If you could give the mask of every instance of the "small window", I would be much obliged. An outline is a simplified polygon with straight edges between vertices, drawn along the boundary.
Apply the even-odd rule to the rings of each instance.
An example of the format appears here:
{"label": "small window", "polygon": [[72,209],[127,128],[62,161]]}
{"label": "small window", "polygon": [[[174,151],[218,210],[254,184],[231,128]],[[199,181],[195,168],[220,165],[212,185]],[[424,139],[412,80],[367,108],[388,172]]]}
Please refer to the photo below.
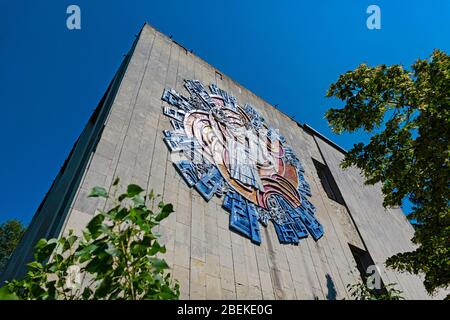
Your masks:
{"label": "small window", "polygon": [[[366,282],[368,277],[368,273],[367,271],[369,267],[375,265],[374,261],[373,260],[368,252],[362,249],[350,244],[348,244],[356,263],[357,268],[360,274],[361,278],[363,282]],[[375,295],[380,295],[387,292],[384,284],[382,280],[380,278],[380,283],[381,287],[380,288],[375,290]]]}
{"label": "small window", "polygon": [[361,277],[365,282],[367,275],[367,270],[369,266],[374,265],[374,263],[371,257],[368,252],[353,245],[349,244],[348,243],[349,246],[356,263],[357,267],[358,270],[361,275]]}
{"label": "small window", "polygon": [[327,166],[314,159],[312,159],[322,185],[329,198],[340,204],[344,205],[345,203],[341,193],[331,173],[331,172]]}
{"label": "small window", "polygon": [[223,80],[222,75],[222,74],[217,71],[215,72],[216,76],[216,80],[217,79]]}

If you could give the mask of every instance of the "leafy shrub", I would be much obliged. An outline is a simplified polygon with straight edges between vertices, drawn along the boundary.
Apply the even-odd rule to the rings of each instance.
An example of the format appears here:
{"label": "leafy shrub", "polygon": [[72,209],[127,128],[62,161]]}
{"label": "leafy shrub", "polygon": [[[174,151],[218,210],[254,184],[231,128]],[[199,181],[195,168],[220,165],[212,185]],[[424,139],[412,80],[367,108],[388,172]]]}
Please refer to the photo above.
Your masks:
{"label": "leafy shrub", "polygon": [[[157,240],[158,236],[152,230],[173,211],[173,206],[161,201],[155,206],[158,196],[154,196],[153,191],[148,195],[142,195],[144,190],[137,185],[129,184],[126,192],[118,196],[114,201],[113,207],[108,211],[98,211],[82,232],[82,237],[78,237],[72,232],[58,239],[41,240],[37,243],[35,251],[35,261],[28,264],[28,271],[23,279],[10,281],[0,291],[0,299],[32,299],[45,300],[60,299],[64,300],[81,299],[179,299],[179,284],[171,278],[167,264],[160,256],[167,251]],[[95,187],[89,196],[107,198],[111,197],[103,187]],[[115,179],[113,185],[117,191],[119,179]]]}

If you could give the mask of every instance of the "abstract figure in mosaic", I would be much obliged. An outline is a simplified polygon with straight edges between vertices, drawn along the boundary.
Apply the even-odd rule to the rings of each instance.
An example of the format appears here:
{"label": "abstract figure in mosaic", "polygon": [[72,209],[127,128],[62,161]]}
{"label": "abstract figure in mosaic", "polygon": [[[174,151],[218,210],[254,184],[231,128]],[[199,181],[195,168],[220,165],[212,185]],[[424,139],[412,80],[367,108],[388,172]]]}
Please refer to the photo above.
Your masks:
{"label": "abstract figure in mosaic", "polygon": [[260,224],[266,227],[270,219],[273,223],[280,242],[296,244],[309,234],[317,241],[323,234],[323,228],[315,216],[315,207],[308,199],[311,195],[310,188],[304,177],[304,170],[300,161],[296,156],[292,148],[288,146],[285,139],[278,131],[267,124],[251,104],[239,105],[235,97],[213,84],[209,86],[209,91],[197,80],[185,80],[184,84],[190,97],[184,96],[172,89],[165,89],[161,99],[170,105],[163,106],[163,113],[169,117],[173,130],[164,130],[164,139],[172,155],[172,159],[176,168],[189,186],[195,188],[207,202],[214,196],[223,197],[223,207],[230,212],[230,229],[247,237],[257,244],[261,243]]}

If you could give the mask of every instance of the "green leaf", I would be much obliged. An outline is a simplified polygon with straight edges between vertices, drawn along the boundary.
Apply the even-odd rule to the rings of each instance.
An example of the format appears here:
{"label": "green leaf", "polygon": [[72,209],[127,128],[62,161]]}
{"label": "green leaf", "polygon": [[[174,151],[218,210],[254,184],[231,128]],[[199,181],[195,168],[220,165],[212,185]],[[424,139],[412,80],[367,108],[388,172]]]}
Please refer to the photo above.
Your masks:
{"label": "green leaf", "polygon": [[67,239],[67,240],[65,244],[64,251],[68,250],[69,248],[73,248],[72,247],[77,240],[79,239],[78,236],[72,235],[70,235]]}
{"label": "green leaf", "polygon": [[106,190],[102,187],[95,186],[91,191],[91,193],[87,196],[90,197],[100,197],[107,198],[108,196],[108,194]]}
{"label": "green leaf", "polygon": [[50,256],[54,250],[57,245],[57,239],[51,239],[48,241],[44,239],[40,239],[42,240],[39,240],[35,248],[36,249],[34,255],[35,259],[40,262],[42,262],[50,257]]}
{"label": "green leaf", "polygon": [[90,273],[97,273],[100,268],[102,261],[102,260],[97,257],[95,257],[86,265],[85,270]]}
{"label": "green leaf", "polygon": [[75,253],[75,256],[80,258],[80,262],[82,263],[90,259],[93,252],[95,250],[99,247],[98,246],[94,244],[90,244],[90,245],[78,247]]}
{"label": "green leaf", "polygon": [[35,297],[40,298],[46,293],[44,289],[43,289],[39,283],[32,283],[30,289],[31,294]]}
{"label": "green leaf", "polygon": [[120,178],[118,177],[114,180],[113,185],[113,186],[117,186],[119,184],[120,180]]}
{"label": "green leaf", "polygon": [[129,198],[132,198],[137,195],[143,191],[144,191],[141,187],[135,184],[129,184],[127,188],[127,194]]}
{"label": "green leaf", "polygon": [[82,232],[84,240],[89,241],[93,240],[92,239],[92,236],[90,232],[86,229],[83,229]]}
{"label": "green leaf", "polygon": [[148,246],[151,246],[151,242],[157,238],[151,233],[151,231],[150,231],[148,232],[147,232],[144,236],[142,240],[142,243]]}
{"label": "green leaf", "polygon": [[146,254],[147,246],[146,246],[142,244],[136,243],[131,246],[131,253],[135,256],[144,255]]}
{"label": "green leaf", "polygon": [[120,255],[121,254],[120,252],[113,244],[109,243],[108,242],[108,247],[105,251],[105,252],[114,257],[116,257]]}
{"label": "green leaf", "polygon": [[160,244],[156,241],[154,241],[152,246],[149,252],[149,255],[154,255],[159,252],[164,253],[166,252],[166,250],[165,246],[160,246]]}
{"label": "green leaf", "polygon": [[172,212],[174,212],[172,204],[166,204],[162,206],[161,211],[155,218],[155,220],[159,222],[160,221],[164,219],[169,216]]}
{"label": "green leaf", "polygon": [[144,197],[141,196],[141,195],[137,195],[133,197],[132,200],[135,206],[143,206],[145,205],[145,201]]}
{"label": "green leaf", "polygon": [[86,228],[90,233],[93,238],[97,238],[101,233],[100,229],[105,217],[103,214],[98,214],[93,218],[91,219]]}
{"label": "green leaf", "polygon": [[19,300],[19,298],[15,293],[11,292],[7,286],[4,286],[0,288],[0,300]]}
{"label": "green leaf", "polygon": [[111,290],[112,282],[112,280],[110,276],[106,276],[102,281],[98,287],[94,294],[95,299],[98,299],[107,297],[109,290]]}
{"label": "green leaf", "polygon": [[85,301],[86,300],[90,299],[92,294],[93,294],[93,290],[91,288],[87,287],[83,290],[82,297]]}
{"label": "green leaf", "polygon": [[35,246],[35,249],[43,249],[47,244],[47,240],[45,239],[39,239]]}
{"label": "green leaf", "polygon": [[153,267],[157,273],[165,269],[168,269],[169,267],[165,261],[165,260],[157,258],[151,257],[150,256],[149,260],[151,263]]}
{"label": "green leaf", "polygon": [[117,214],[121,207],[121,205],[118,205],[108,210],[105,214],[105,216],[109,217],[110,219],[115,220]]}
{"label": "green leaf", "polygon": [[114,219],[114,220],[119,221],[123,220],[124,219],[128,216],[129,212],[126,208],[123,208],[119,210],[116,215]]}

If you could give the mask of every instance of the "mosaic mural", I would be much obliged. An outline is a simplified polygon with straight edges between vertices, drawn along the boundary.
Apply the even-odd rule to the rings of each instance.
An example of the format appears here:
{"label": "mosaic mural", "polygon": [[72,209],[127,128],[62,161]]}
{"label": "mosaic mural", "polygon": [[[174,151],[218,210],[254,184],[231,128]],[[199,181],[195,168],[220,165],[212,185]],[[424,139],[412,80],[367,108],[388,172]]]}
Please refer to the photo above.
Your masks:
{"label": "mosaic mural", "polygon": [[261,244],[260,225],[266,226],[272,220],[280,242],[296,244],[309,234],[317,241],[323,234],[323,228],[315,216],[316,209],[308,199],[311,195],[309,184],[305,180],[302,164],[284,138],[277,130],[269,126],[251,104],[239,105],[235,97],[213,84],[209,86],[209,91],[197,80],[185,80],[184,84],[190,96],[186,97],[172,89],[165,89],[161,99],[169,104],[163,107],[163,113],[169,117],[173,130],[164,130],[164,140],[170,150],[173,163],[188,185],[196,189],[207,202],[214,196],[223,197],[223,207],[230,212],[230,229],[247,237],[257,244]]}

